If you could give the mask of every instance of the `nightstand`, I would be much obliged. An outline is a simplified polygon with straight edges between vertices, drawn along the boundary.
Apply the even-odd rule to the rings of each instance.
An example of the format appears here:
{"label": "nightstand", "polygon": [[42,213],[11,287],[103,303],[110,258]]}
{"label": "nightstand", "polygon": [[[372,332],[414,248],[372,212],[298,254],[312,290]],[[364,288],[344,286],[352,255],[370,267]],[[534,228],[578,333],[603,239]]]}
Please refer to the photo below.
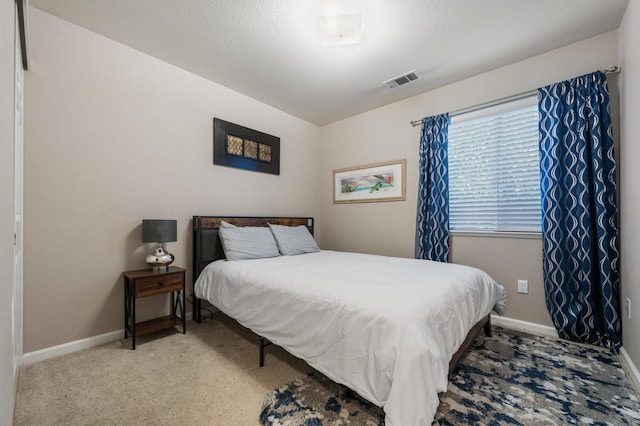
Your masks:
{"label": "nightstand", "polygon": [[[124,298],[125,318],[125,340],[130,334],[132,338],[132,350],[135,350],[136,337],[157,331],[177,326],[182,325],[182,334],[186,333],[185,300],[186,291],[185,280],[186,269],[174,266],[168,268],[167,272],[155,272],[150,269],[123,272],[124,278],[125,294]],[[150,296],[170,293],[172,314],[166,316],[136,323],[136,304],[138,299]]]}

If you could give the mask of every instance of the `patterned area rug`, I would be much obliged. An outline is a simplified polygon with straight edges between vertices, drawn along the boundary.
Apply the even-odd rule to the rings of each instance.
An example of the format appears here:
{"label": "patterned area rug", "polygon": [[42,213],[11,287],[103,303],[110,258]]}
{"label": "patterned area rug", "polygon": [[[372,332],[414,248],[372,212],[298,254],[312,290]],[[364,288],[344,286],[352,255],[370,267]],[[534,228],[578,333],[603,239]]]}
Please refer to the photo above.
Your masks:
{"label": "patterned area rug", "polygon": [[[541,337],[495,327],[492,338],[487,338],[481,332],[452,376],[446,393],[440,395],[440,405],[433,425],[559,425],[568,424],[591,425],[640,425],[640,403],[616,356],[600,348]],[[384,413],[380,408],[364,400],[346,387],[336,384],[319,373],[313,372],[267,395],[260,421],[263,425],[311,426],[346,425],[384,425]]]}

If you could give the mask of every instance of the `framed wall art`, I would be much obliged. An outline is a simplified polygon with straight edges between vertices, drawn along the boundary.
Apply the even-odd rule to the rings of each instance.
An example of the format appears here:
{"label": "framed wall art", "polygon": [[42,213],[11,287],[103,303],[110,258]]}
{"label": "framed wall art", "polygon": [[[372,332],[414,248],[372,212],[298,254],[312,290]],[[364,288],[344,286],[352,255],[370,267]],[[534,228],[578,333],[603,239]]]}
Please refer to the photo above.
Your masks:
{"label": "framed wall art", "polygon": [[348,168],[333,170],[334,204],[345,203],[368,202],[401,201],[406,199],[405,174],[406,160],[400,160]]}
{"label": "framed wall art", "polygon": [[214,118],[214,164],[279,175],[280,169],[280,138],[216,118]]}

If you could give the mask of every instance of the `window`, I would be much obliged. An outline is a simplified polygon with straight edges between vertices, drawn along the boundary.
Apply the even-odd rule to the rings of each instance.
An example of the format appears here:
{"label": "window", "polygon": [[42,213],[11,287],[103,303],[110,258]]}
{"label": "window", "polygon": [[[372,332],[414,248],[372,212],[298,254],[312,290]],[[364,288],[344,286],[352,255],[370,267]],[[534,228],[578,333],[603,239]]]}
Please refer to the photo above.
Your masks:
{"label": "window", "polygon": [[450,207],[450,230],[456,231],[541,232],[541,221],[537,94],[523,98],[452,116],[449,128],[448,140]]}

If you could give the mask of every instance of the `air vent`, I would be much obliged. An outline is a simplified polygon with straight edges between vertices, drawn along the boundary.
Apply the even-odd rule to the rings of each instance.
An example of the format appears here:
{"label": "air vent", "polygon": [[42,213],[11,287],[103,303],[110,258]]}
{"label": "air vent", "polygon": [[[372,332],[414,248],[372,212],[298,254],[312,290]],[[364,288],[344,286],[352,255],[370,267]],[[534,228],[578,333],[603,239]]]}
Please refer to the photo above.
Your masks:
{"label": "air vent", "polygon": [[415,71],[410,71],[410,72],[383,82],[388,88],[394,88],[401,85],[406,84],[419,78],[415,73]]}

